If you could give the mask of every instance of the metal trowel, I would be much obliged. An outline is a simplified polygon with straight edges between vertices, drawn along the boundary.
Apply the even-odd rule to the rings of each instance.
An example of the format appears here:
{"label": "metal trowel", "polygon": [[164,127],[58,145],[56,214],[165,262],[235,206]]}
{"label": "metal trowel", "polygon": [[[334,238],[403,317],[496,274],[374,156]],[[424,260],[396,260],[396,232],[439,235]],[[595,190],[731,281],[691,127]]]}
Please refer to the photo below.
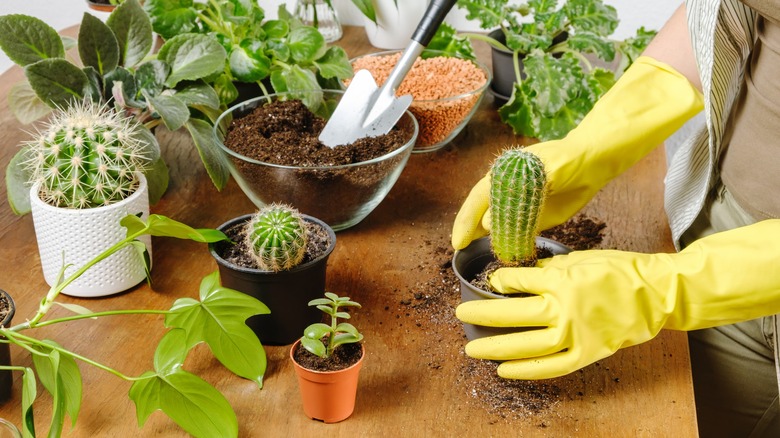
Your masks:
{"label": "metal trowel", "polygon": [[361,138],[387,134],[397,122],[412,102],[412,95],[396,96],[396,91],[415,61],[430,41],[445,17],[457,0],[431,0],[407,47],[386,81],[380,89],[368,70],[361,70],[356,73],[318,139],[329,147],[350,144]]}

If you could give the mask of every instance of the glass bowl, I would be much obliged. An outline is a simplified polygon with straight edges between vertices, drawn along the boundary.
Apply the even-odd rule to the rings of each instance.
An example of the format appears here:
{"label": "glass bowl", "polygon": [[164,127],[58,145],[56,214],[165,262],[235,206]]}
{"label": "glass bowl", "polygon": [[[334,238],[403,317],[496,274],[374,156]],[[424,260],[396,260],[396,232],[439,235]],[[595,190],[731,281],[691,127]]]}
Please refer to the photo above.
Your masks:
{"label": "glass bowl", "polygon": [[320,219],[337,231],[348,228],[358,223],[379,205],[396,182],[407,162],[418,136],[419,128],[413,115],[407,110],[393,129],[401,133],[401,146],[378,157],[348,164],[328,165],[290,165],[276,164],[251,158],[228,147],[225,140],[238,132],[239,120],[250,115],[256,108],[275,101],[300,100],[316,115],[327,119],[343,95],[344,90],[311,90],[312,91],[278,93],[247,100],[228,109],[217,120],[214,131],[217,142],[228,158],[231,174],[247,197],[258,207],[273,203],[283,203],[293,206],[303,213]]}
{"label": "glass bowl", "polygon": [[[491,81],[492,75],[486,65],[478,61],[450,55],[449,58],[455,58],[459,61],[448,60],[443,51],[424,50],[424,65],[419,58],[407,74],[397,91],[397,95],[412,94],[414,100],[409,109],[420,125],[420,133],[413,151],[415,153],[431,152],[442,148],[461,132],[476,111]],[[373,53],[357,57],[350,60],[355,71],[362,69],[369,70],[380,88],[402,53],[401,49]],[[462,62],[467,60],[471,65]]]}

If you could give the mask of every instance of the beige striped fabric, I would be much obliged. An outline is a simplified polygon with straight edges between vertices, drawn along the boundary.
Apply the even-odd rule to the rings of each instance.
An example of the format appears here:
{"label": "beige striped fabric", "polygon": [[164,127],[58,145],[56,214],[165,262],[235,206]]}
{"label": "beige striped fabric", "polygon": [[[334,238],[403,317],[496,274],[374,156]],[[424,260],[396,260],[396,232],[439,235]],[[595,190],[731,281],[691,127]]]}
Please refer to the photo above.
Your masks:
{"label": "beige striped fabric", "polygon": [[670,163],[665,182],[665,207],[676,249],[680,249],[679,240],[684,231],[690,226],[703,207],[707,193],[716,181],[717,163],[726,123],[742,82],[746,63],[755,39],[755,12],[737,0],[690,0],[686,2],[690,35],[700,74],[705,102],[705,126],[681,145]]}

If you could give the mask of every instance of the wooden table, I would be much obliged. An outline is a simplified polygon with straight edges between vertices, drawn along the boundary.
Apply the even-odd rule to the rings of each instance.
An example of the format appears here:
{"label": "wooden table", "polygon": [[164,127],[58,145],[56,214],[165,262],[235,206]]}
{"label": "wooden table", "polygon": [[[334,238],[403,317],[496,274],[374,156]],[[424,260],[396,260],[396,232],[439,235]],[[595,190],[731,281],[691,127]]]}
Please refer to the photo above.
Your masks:
{"label": "wooden table", "polygon": [[[528,142],[500,122],[492,97],[487,96],[467,128],[448,147],[434,153],[413,155],[398,182],[380,206],[356,227],[338,233],[337,247],[329,261],[328,289],[358,300],[365,306],[354,314],[353,322],[365,333],[367,353],[354,415],[342,423],[327,425],[307,419],[303,411],[287,347],[265,347],[270,361],[263,389],[230,374],[200,346],[185,364],[188,369],[200,372],[228,398],[237,413],[241,436],[535,436],[696,436],[696,423],[686,337],[684,333],[664,332],[651,342],[627,349],[567,377],[540,383],[552,393],[536,408],[508,410],[485,401],[479,376],[473,374],[474,363],[487,364],[464,357],[465,336],[452,314],[457,298],[456,284],[447,263],[452,254],[449,243],[452,220],[470,188],[483,175],[495,154],[508,145]],[[608,224],[603,246],[645,252],[672,251],[662,204],[663,153],[659,150],[605,188],[583,212]],[[162,318],[149,316],[138,320],[120,317],[95,321],[82,321],[61,329],[39,329],[41,336],[52,336],[67,347],[135,376],[152,367],[153,348],[163,333]],[[200,279],[217,268],[205,246],[189,242],[154,238],[153,288],[143,285],[117,296],[92,300],[61,297],[62,301],[83,305],[95,311],[117,308],[167,308],[179,296],[196,296]],[[168,193],[152,210],[197,227],[215,227],[231,218],[255,209],[233,181],[220,193],[212,186],[193,148],[163,147],[173,178]],[[82,366],[85,390],[81,416],[72,432],[66,423],[68,437],[184,435],[166,416],[156,412],[142,429],[137,429],[134,405],[125,394],[131,385],[91,366]],[[17,303],[16,323],[32,315],[47,288],[42,276],[31,217],[14,217],[7,204],[2,184],[0,216],[0,288],[10,291]],[[0,165],[4,170],[26,132],[9,112],[6,97],[11,86],[24,76],[16,67],[0,79],[0,135],[2,146]],[[361,28],[345,28],[345,37],[339,41],[351,57],[376,50],[369,45]],[[0,415],[20,425],[21,373],[14,374],[14,398],[0,407]],[[39,433],[46,430],[50,413],[50,396],[42,394],[36,412]],[[13,348],[14,365],[31,365],[25,354]],[[489,64],[489,49],[478,44],[478,57]],[[514,396],[516,402],[527,395],[522,390]],[[52,315],[65,315],[63,309],[55,308]]]}

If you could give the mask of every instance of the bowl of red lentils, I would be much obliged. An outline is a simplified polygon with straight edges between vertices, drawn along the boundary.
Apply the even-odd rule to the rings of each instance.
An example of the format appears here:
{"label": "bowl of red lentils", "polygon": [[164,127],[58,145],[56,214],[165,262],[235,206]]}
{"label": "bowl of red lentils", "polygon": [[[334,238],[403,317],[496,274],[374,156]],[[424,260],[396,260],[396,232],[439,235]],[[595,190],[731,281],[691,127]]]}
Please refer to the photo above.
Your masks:
{"label": "bowl of red lentils", "polygon": [[[412,153],[431,152],[440,149],[452,141],[466,126],[478,107],[491,80],[491,72],[485,65],[478,61],[445,54],[444,52],[426,49],[422,56],[416,60],[397,90],[396,95],[412,94],[413,100],[409,110],[415,117],[419,125],[419,135]],[[366,69],[371,73],[380,88],[400,58],[402,50],[372,53],[354,58],[350,61],[355,71]]]}

